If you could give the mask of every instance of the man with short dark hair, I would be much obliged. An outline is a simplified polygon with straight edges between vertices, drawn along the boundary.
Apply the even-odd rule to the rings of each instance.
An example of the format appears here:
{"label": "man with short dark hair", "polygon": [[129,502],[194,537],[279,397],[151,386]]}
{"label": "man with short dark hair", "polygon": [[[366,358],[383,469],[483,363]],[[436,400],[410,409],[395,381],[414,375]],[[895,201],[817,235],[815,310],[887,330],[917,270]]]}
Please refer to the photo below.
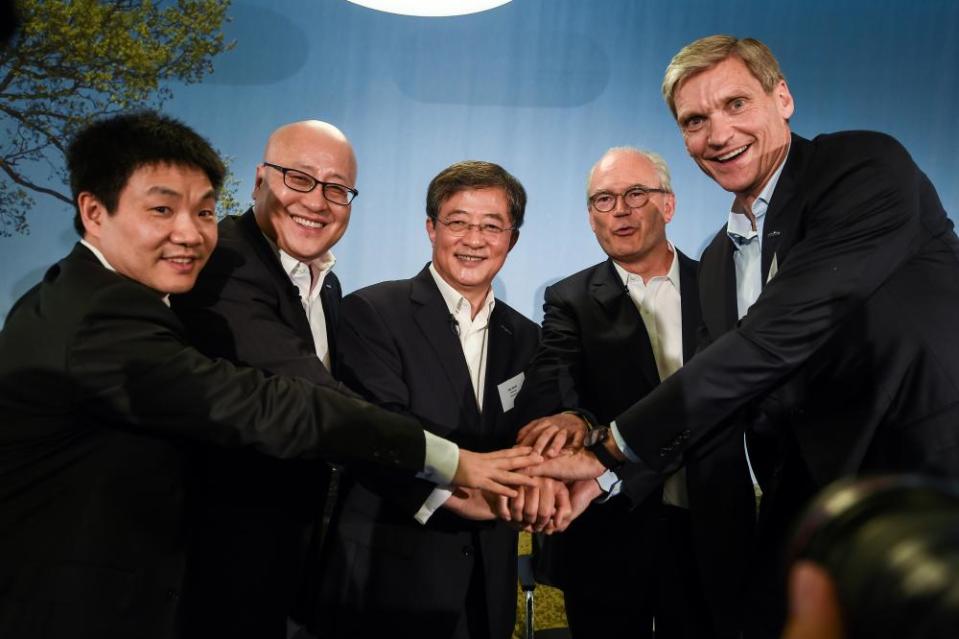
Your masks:
{"label": "man with short dark hair", "polygon": [[[687,45],[674,57],[665,74],[663,93],[675,116],[689,154],[705,173],[734,196],[728,220],[702,255],[700,287],[707,348],[653,392],[615,418],[612,436],[594,450],[611,465],[628,457],[647,475],[650,490],[685,460],[731,430],[738,436],[745,430],[746,450],[761,496],[752,564],[755,573],[745,605],[746,637],[779,637],[785,610],[782,547],[792,519],[817,490],[840,476],[863,473],[917,471],[939,476],[959,477],[959,346],[954,325],[959,312],[959,241],[932,185],[898,141],[874,132],[843,132],[804,139],[789,130],[795,103],[774,55],[758,40],[712,35]],[[538,471],[573,476],[602,474],[605,465],[589,452],[550,462]]]}
{"label": "man with short dark hair", "polygon": [[207,142],[180,122],[150,111],[107,118],[80,131],[70,144],[66,156],[83,239],[14,305],[0,334],[0,592],[0,635],[7,639],[71,637],[80,639],[175,638],[181,635],[180,601],[190,527],[184,506],[189,494],[186,467],[192,441],[252,447],[279,457],[324,455],[343,461],[378,464],[400,472],[506,492],[498,480],[524,482],[523,477],[502,470],[522,461],[514,456],[476,455],[455,446],[422,430],[416,422],[295,378],[275,377],[203,356],[186,342],[182,326],[166,305],[168,294],[189,291],[216,243],[215,199],[223,178],[223,165]]}
{"label": "man with short dark hair", "polygon": [[[172,298],[172,308],[184,324],[192,343],[206,355],[284,375],[294,375],[323,386],[349,393],[331,374],[341,287],[332,269],[336,261],[331,250],[348,228],[358,169],[351,144],[339,129],[325,122],[309,120],[283,125],[271,134],[256,172],[253,194],[254,205],[242,215],[220,221],[218,244],[192,291]],[[252,450],[239,450],[210,446],[196,459],[196,530],[191,541],[189,595],[199,602],[189,608],[189,627],[192,636],[228,635],[236,639],[285,639],[289,616],[296,616],[295,604],[317,579],[317,560],[331,478],[329,465],[320,460],[280,460]]]}
{"label": "man with short dark hair", "polygon": [[[426,229],[433,247],[432,262],[412,279],[386,282],[359,290],[342,300],[336,376],[372,402],[395,411],[416,416],[435,433],[483,451],[510,445],[516,434],[512,419],[513,398],[522,383],[522,372],[536,348],[539,327],[493,296],[492,282],[518,239],[527,197],[521,184],[500,166],[486,162],[461,162],[448,167],[433,179],[428,189]],[[467,520],[494,518],[488,500],[479,491],[451,493],[425,483],[385,481],[380,476],[346,473],[338,518],[332,534],[319,619],[322,637],[360,637],[409,636],[450,639],[509,638],[514,624],[516,581],[516,533],[501,522]]]}

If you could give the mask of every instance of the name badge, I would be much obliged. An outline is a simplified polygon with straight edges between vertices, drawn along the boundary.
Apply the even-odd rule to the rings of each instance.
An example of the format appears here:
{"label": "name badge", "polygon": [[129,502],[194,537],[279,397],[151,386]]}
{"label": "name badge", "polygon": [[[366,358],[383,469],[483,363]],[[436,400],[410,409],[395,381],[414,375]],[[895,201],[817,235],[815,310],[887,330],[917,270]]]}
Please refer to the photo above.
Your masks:
{"label": "name badge", "polygon": [[497,388],[503,409],[504,414],[509,411],[514,407],[515,398],[521,389],[525,379],[525,374],[521,371],[519,374],[499,384]]}

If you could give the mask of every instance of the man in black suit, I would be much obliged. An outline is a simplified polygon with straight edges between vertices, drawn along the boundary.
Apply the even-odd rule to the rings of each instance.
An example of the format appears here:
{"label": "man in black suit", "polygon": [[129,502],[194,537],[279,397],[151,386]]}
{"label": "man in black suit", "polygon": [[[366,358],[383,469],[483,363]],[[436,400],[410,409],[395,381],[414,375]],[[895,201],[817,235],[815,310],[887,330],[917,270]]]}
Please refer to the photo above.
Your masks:
{"label": "man in black suit", "polygon": [[[349,393],[330,373],[341,288],[331,268],[335,262],[331,249],[347,229],[358,169],[352,147],[341,131],[326,122],[304,121],[281,126],[270,136],[255,178],[253,207],[241,216],[221,220],[217,247],[190,293],[173,297],[171,306],[186,327],[190,340],[205,354],[284,375],[295,375],[317,384]],[[197,494],[195,498],[196,531],[191,542],[188,602],[198,598],[198,604],[189,607],[188,627],[190,635],[200,637],[223,635],[261,639],[284,638],[299,588],[316,576],[312,559],[321,540],[331,469],[324,461],[280,460],[254,451],[209,447],[196,465]]]}
{"label": "man in black suit", "polygon": [[516,457],[471,454],[425,431],[414,421],[293,377],[266,378],[262,372],[203,356],[186,342],[184,329],[166,304],[168,294],[189,291],[216,242],[215,202],[225,169],[208,143],[183,124],[152,112],[106,118],[79,132],[69,145],[67,158],[81,242],[14,305],[0,334],[0,597],[0,635],[5,639],[142,637],[172,639],[180,636],[180,600],[190,526],[184,512],[188,489],[186,465],[192,441],[252,447],[280,457],[325,455],[341,461],[378,464],[396,471],[495,490]]}
{"label": "man in black suit", "polygon": [[[347,295],[341,306],[337,376],[365,397],[388,409],[416,416],[435,433],[481,450],[490,450],[511,444],[516,434],[511,418],[513,399],[523,381],[523,371],[537,345],[539,327],[493,296],[492,282],[518,238],[527,197],[521,183],[499,166],[485,162],[462,162],[448,167],[433,179],[428,190],[426,229],[433,247],[432,262],[412,279],[386,282]],[[399,483],[368,474],[346,474],[336,526],[332,528],[320,615],[321,637],[413,636],[444,639],[510,637],[514,623],[516,583],[516,533],[499,521],[471,522],[460,515],[494,517],[487,498],[477,492],[452,494],[425,483]]]}
{"label": "man in black suit", "polygon": [[[628,147],[610,149],[591,169],[587,189],[587,209],[591,227],[609,259],[546,288],[542,342],[528,370],[517,407],[519,418],[535,420],[521,432],[521,440],[534,444],[558,424],[566,423],[586,429],[577,411],[600,423],[607,423],[673,373],[694,354],[700,317],[695,262],[675,249],[666,237],[666,226],[675,212],[675,197],[671,190],[668,168],[660,156]],[[545,539],[541,553],[544,579],[563,590],[570,629],[574,637],[651,637],[655,617],[656,637],[712,637],[696,567],[697,561],[736,557],[737,535],[727,535],[717,544],[719,530],[711,529],[701,536],[707,542],[694,549],[691,539],[689,500],[713,498],[708,492],[715,477],[702,475],[703,467],[694,467],[689,475],[684,467],[667,479],[665,489],[648,494],[641,482],[639,497],[631,495],[632,476],[623,471],[578,484],[572,501],[581,507],[605,492],[607,496],[587,509],[565,532]],[[598,544],[618,558],[614,571],[608,561],[600,561],[588,550]],[[735,582],[735,565],[726,562],[725,589]]]}
{"label": "man in black suit", "polygon": [[[592,448],[611,465],[628,456],[646,476],[650,490],[694,452],[732,428],[746,424],[747,452],[762,494],[754,559],[756,574],[746,605],[746,636],[778,637],[784,613],[781,546],[791,519],[815,491],[840,476],[859,473],[915,471],[942,476],[959,476],[959,344],[953,324],[959,313],[959,241],[932,185],[898,142],[879,133],[847,132],[805,139],[789,131],[795,104],[776,60],[766,46],[755,40],[713,35],[688,45],[673,58],[664,81],[664,94],[680,126],[688,152],[706,173],[735,196],[728,222],[702,255],[700,287],[706,339],[711,344],[676,375],[615,419],[612,437]],[[600,475],[605,465],[587,451],[549,463],[538,471],[570,476]]]}

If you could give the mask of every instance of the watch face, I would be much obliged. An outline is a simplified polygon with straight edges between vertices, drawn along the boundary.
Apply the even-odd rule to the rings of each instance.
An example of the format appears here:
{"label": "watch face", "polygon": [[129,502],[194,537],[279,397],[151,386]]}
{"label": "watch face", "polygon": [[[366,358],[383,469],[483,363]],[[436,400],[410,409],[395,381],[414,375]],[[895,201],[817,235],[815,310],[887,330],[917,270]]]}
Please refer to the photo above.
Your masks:
{"label": "watch face", "polygon": [[607,427],[597,428],[589,431],[586,436],[584,442],[584,446],[587,448],[591,448],[603,442],[607,439],[609,431]]}

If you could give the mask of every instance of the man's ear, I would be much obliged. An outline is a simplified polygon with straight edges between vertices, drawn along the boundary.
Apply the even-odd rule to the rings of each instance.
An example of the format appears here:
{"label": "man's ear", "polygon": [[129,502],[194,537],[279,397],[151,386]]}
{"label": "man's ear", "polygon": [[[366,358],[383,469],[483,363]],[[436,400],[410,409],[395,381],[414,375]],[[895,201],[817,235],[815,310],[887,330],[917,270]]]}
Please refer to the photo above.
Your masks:
{"label": "man's ear", "polygon": [[104,218],[109,214],[106,208],[95,195],[89,192],[81,192],[77,197],[77,207],[85,230],[84,237],[100,238],[101,230]]}
{"label": "man's ear", "polygon": [[671,192],[664,194],[664,206],[662,212],[665,223],[669,223],[673,217],[675,210],[675,197],[674,193]]}
{"label": "man's ear", "polygon": [[435,245],[436,228],[433,219],[427,216],[426,221],[426,228],[431,245]]}
{"label": "man's ear", "polygon": [[774,89],[773,93],[776,103],[777,109],[784,120],[788,121],[794,113],[795,107],[794,101],[788,86],[784,80],[780,80]]}
{"label": "man's ear", "polygon": [[267,167],[264,167],[262,164],[256,167],[254,187],[250,196],[255,200],[257,195],[257,191],[261,188],[263,181],[265,178],[264,173]]}
{"label": "man's ear", "polygon": [[508,252],[511,251],[519,239],[520,232],[518,229],[511,231],[511,236],[509,245]]}

